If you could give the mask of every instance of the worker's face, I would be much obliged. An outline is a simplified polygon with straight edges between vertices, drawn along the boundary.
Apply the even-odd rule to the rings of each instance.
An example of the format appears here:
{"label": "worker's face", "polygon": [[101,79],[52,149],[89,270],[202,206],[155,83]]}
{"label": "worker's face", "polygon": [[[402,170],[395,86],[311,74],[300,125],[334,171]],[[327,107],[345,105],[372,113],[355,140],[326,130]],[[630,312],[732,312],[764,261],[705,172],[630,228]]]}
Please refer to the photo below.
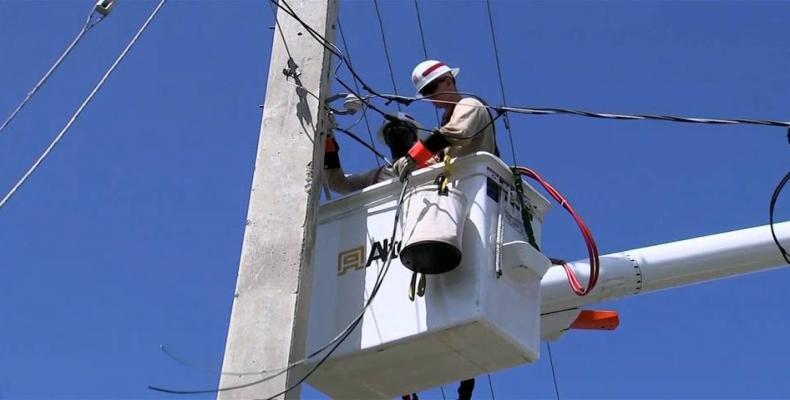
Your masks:
{"label": "worker's face", "polygon": [[454,96],[453,95],[456,90],[452,77],[448,75],[445,75],[432,82],[421,91],[422,96],[428,97],[432,100],[436,100],[433,103],[436,108],[446,108],[450,106],[447,102],[452,100]]}

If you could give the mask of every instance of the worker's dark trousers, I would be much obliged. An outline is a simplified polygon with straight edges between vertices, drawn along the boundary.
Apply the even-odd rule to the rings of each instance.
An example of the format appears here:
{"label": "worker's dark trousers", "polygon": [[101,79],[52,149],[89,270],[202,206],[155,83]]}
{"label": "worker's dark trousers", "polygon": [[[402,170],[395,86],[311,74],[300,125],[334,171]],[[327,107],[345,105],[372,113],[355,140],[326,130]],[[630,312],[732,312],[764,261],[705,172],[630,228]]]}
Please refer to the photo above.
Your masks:
{"label": "worker's dark trousers", "polygon": [[458,390],[459,400],[471,400],[475,382],[474,378],[462,381],[461,380]]}

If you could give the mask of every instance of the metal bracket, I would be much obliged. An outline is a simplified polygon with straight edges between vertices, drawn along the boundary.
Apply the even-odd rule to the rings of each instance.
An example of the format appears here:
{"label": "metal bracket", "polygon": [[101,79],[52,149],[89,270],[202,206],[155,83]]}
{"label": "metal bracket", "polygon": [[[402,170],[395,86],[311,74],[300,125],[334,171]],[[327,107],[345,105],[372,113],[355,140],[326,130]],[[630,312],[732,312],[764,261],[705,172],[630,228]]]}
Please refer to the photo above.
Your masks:
{"label": "metal bracket", "polygon": [[286,77],[290,77],[294,79],[295,80],[297,80],[301,74],[298,70],[299,67],[292,58],[289,57],[288,62],[287,60],[288,67],[283,69],[283,73]]}

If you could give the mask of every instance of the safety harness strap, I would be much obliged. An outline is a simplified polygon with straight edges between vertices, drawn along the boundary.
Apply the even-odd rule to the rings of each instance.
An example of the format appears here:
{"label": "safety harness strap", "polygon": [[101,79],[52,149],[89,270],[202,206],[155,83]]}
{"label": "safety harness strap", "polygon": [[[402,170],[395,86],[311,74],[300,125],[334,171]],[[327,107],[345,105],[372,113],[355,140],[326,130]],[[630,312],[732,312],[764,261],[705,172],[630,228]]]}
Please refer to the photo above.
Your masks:
{"label": "safety harness strap", "polygon": [[528,241],[536,250],[540,250],[535,238],[533,229],[531,223],[533,217],[529,205],[525,200],[523,189],[523,184],[521,176],[517,171],[516,167],[513,167],[512,169],[518,202],[521,208],[522,221],[527,235]]}

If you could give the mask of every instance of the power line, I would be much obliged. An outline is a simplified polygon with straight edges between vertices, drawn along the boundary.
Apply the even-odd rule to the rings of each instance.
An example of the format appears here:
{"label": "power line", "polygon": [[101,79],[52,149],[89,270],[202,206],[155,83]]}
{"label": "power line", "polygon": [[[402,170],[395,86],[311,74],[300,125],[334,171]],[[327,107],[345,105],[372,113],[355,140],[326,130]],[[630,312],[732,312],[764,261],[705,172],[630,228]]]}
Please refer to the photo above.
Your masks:
{"label": "power line", "polygon": [[[716,124],[742,124],[785,127],[790,127],[790,122],[786,121],[747,119],[724,119],[689,117],[665,115],[639,115],[604,113],[561,108],[515,107],[505,106],[495,107],[487,105],[472,105],[472,106],[489,108],[498,112],[510,112],[535,115],[551,115],[566,114],[597,118],[627,120],[656,120],[689,123]],[[371,96],[383,98],[389,102],[394,101],[400,104],[408,105],[415,101],[429,101],[427,102],[454,104],[453,102],[437,100],[431,98],[440,93],[435,93],[430,96],[419,98],[394,94],[382,94],[369,86],[350,65],[349,70],[353,76]],[[270,0],[301,24],[317,41],[334,54],[344,60],[344,56],[337,47],[330,43],[290,10],[285,8],[274,0]],[[348,90],[356,94],[353,89],[340,79],[336,77],[339,82]],[[369,103],[370,108],[383,115],[387,114]],[[461,92],[456,92],[460,94],[469,94]],[[287,6],[286,1],[281,1]]]}
{"label": "power line", "polygon": [[141,27],[107,71],[91,92],[86,98],[64,127],[31,167],[5,196],[0,202],[1,209],[15,193],[26,181],[50,153],[71,127],[82,112],[90,102],[112,73],[146,29],[167,0],[161,0]]}
{"label": "power line", "polygon": [[557,376],[552,355],[550,343],[547,341],[546,343],[548,351],[549,358],[551,369],[553,379],[554,387],[556,398],[558,400],[560,400],[560,396],[559,391],[557,380]]}
{"label": "power line", "polygon": [[491,375],[490,373],[487,375],[489,387],[492,400],[495,400],[495,396],[493,386]]}
{"label": "power line", "polygon": [[782,245],[776,236],[774,226],[774,218],[775,206],[779,196],[782,190],[787,183],[790,179],[790,172],[788,172],[783,178],[777,186],[772,194],[769,206],[769,217],[770,229],[772,237],[780,252],[785,261],[790,265],[790,254]]}
{"label": "power line", "polygon": [[424,31],[422,21],[418,0],[414,0],[414,2],[418,23],[424,56],[427,60],[428,54],[427,48]]}
{"label": "power line", "polygon": [[[790,121],[737,118],[718,118],[692,117],[668,115],[606,113],[572,109],[558,108],[523,107],[501,106],[497,107],[483,104],[484,105],[468,105],[474,107],[487,108],[499,112],[505,113],[509,112],[532,115],[573,115],[593,118],[623,120],[649,120],[700,124],[733,125],[741,124],[750,125],[770,126],[790,128]],[[409,104],[415,101],[423,101],[435,103],[454,104],[454,102],[432,99],[436,95],[449,92],[441,92],[420,98],[386,94],[373,95],[392,101],[399,101]],[[470,94],[463,92],[453,92],[460,94]],[[788,137],[790,138],[790,131]]]}
{"label": "power line", "polygon": [[[340,19],[340,17],[338,14],[338,25],[340,34],[343,44],[345,50],[345,54],[348,59],[347,65],[351,68],[352,63],[350,51],[346,40]],[[366,110],[363,110],[363,115],[370,141],[372,145],[374,151],[377,152],[375,141],[372,134],[372,130],[370,126],[369,120],[367,116]],[[359,83],[354,79],[354,85],[357,91],[360,92]],[[382,166],[378,157],[375,158],[378,167]]]}
{"label": "power line", "polygon": [[[491,5],[491,1],[487,0],[486,4],[487,4],[488,17],[492,40],[494,49],[497,68],[500,87],[502,100],[503,105],[507,105],[505,90],[503,82],[503,77],[495,31],[494,26]],[[517,165],[514,142],[509,117],[505,114],[503,121],[508,133],[513,161],[513,165]]]}
{"label": "power line", "polygon": [[[374,3],[379,24],[383,45],[385,52],[391,80],[394,92],[398,95],[398,92],[393,70],[390,54],[386,39],[384,26],[381,14],[378,0],[374,0]],[[401,103],[396,103],[398,110],[401,111]]]}
{"label": "power line", "polygon": [[[425,34],[423,28],[422,20],[418,0],[414,0],[414,2],[416,13],[419,29],[422,45],[425,60],[429,59],[428,58],[428,52],[426,42]],[[438,110],[434,107],[434,111],[437,121],[437,125],[441,125],[441,120],[439,116]]]}
{"label": "power line", "polygon": [[[61,64],[87,33],[90,30],[106,17],[96,11],[96,6],[92,6],[87,18],[80,30],[76,36],[60,56],[50,68],[28,93],[22,101],[10,115],[6,119],[0,127],[0,134],[6,128],[21,110],[32,98]],[[94,22],[93,17],[98,14],[100,15]]]}

